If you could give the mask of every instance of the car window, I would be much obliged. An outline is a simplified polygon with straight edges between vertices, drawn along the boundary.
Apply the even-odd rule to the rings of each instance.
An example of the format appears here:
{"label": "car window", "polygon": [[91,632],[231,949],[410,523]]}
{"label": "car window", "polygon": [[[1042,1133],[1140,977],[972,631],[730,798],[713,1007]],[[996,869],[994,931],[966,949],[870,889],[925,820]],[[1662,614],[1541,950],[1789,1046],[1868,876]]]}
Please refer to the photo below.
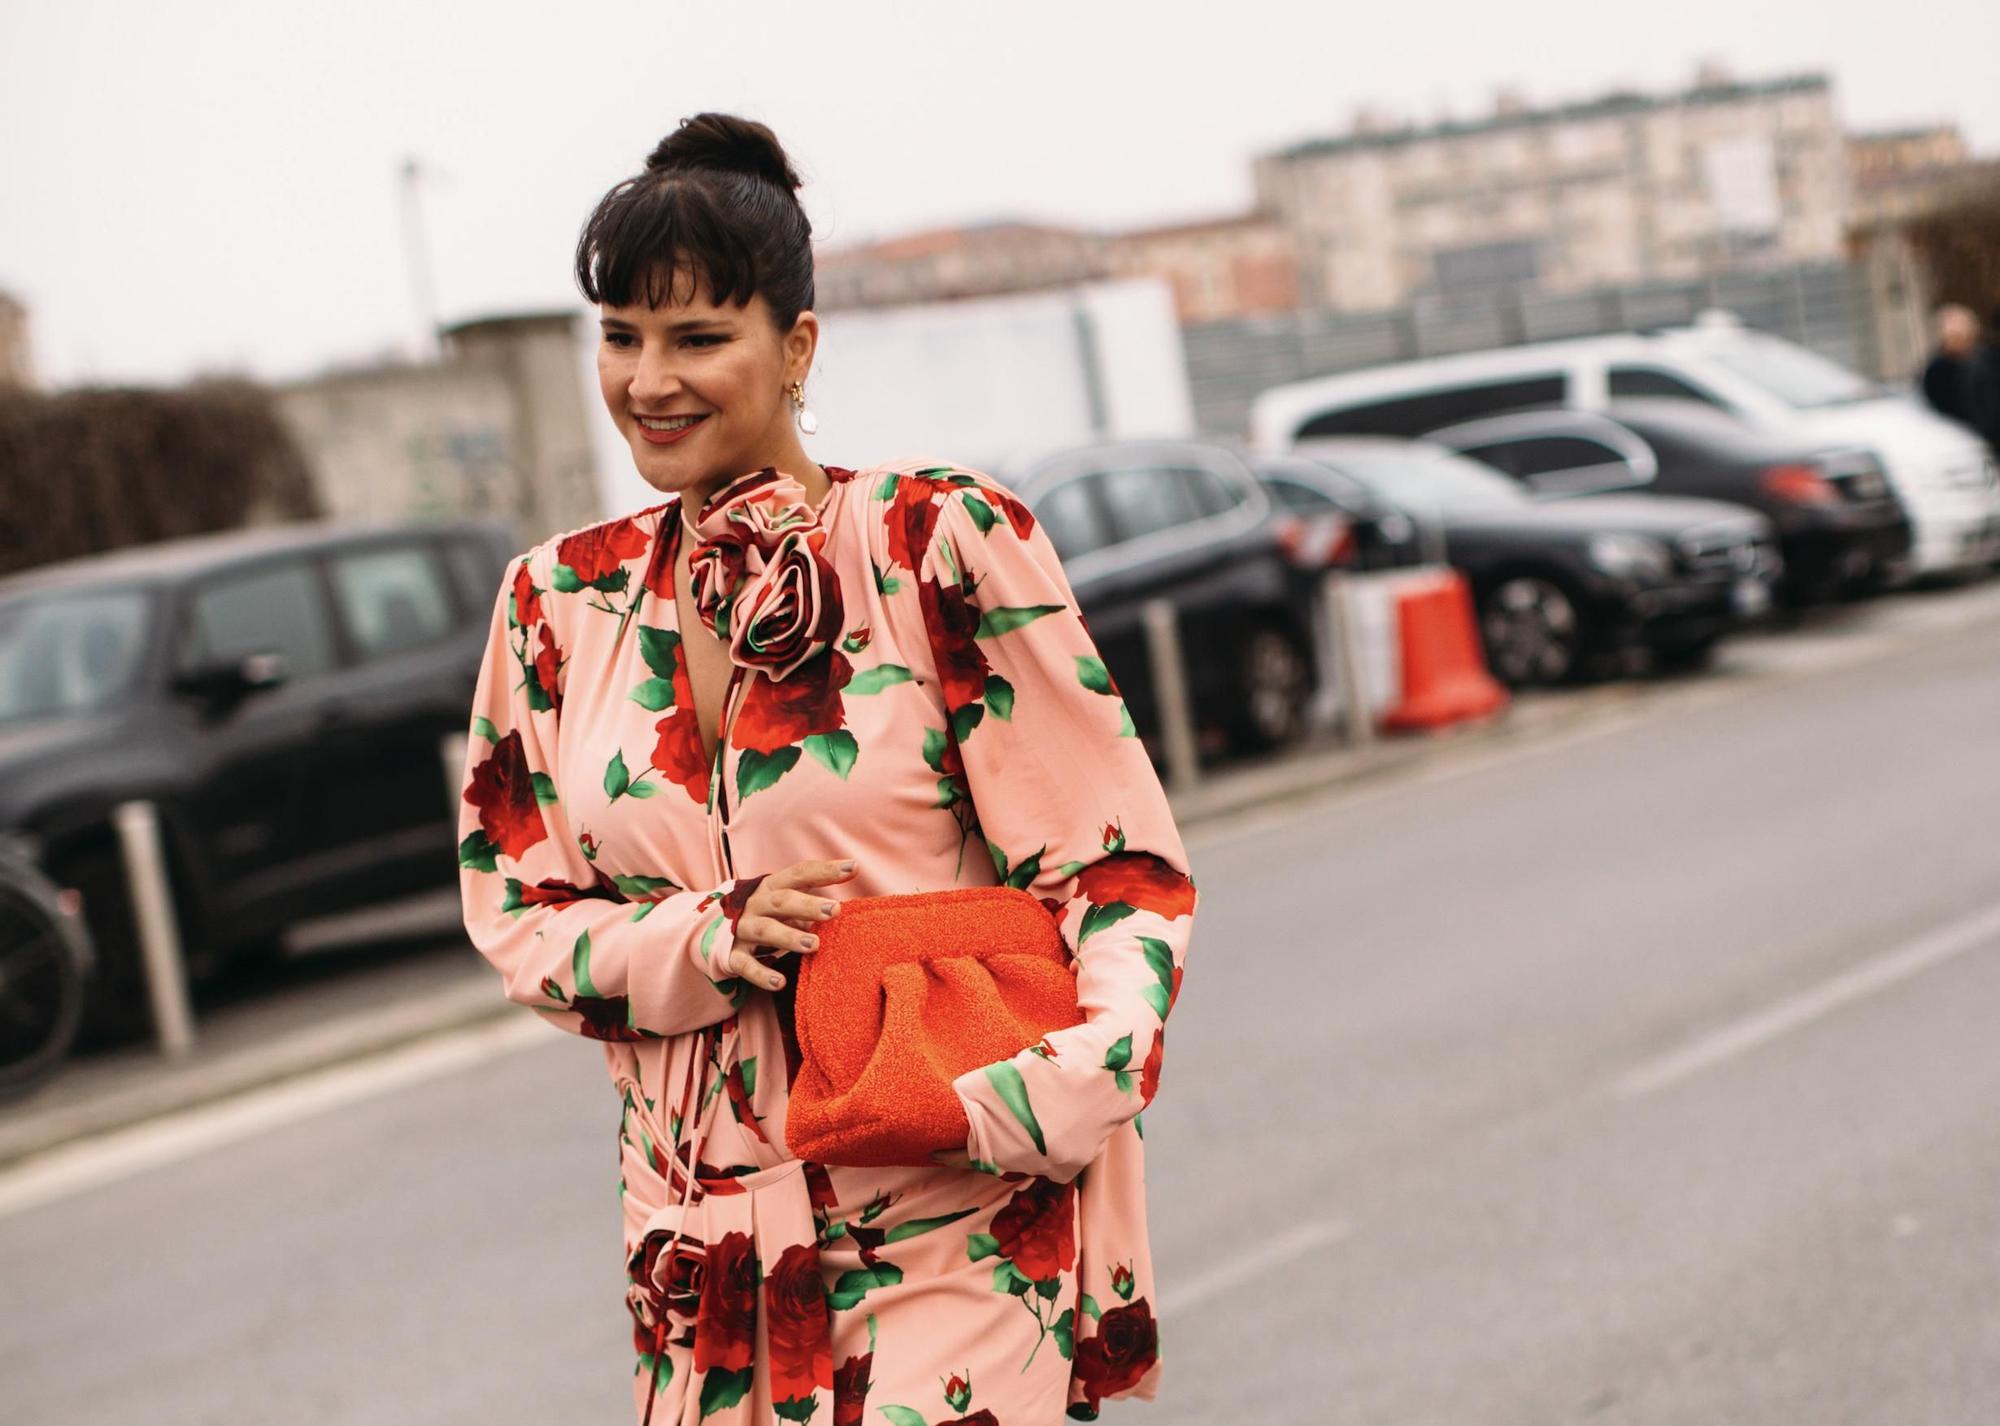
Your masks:
{"label": "car window", "polygon": [[1346,434],[1369,434],[1411,437],[1474,418],[1529,406],[1559,404],[1566,400],[1568,381],[1562,373],[1541,373],[1503,381],[1432,388],[1415,394],[1326,412],[1309,420],[1295,434],[1295,439]]}
{"label": "car window", "polygon": [[1195,485],[1187,470],[1154,466],[1133,466],[1099,472],[1099,486],[1119,540],[1131,540],[1177,528],[1205,515]]}
{"label": "car window", "polygon": [[445,544],[446,558],[465,608],[473,611],[475,619],[483,620],[490,610],[499,587],[507,573],[507,560],[486,543],[466,538],[452,538]]}
{"label": "car window", "polygon": [[1463,453],[1488,463],[1518,478],[1524,478],[1587,467],[1621,463],[1621,456],[1610,447],[1589,438],[1560,435],[1516,438],[1463,447]]}
{"label": "car window", "polygon": [[450,632],[452,625],[451,605],[439,567],[425,546],[407,546],[337,554],[331,562],[334,589],[343,620],[364,657],[379,657],[431,642]]}
{"label": "car window", "polygon": [[1094,495],[1097,476],[1086,475],[1058,483],[1032,505],[1033,514],[1045,529],[1060,558],[1068,559],[1100,549],[1112,542],[1112,534]]}
{"label": "car window", "polygon": [[107,709],[128,691],[146,651],[145,635],[154,596],[145,590],[56,590],[0,601],[0,723],[65,713]]}
{"label": "car window", "polygon": [[1277,503],[1284,509],[1293,512],[1311,514],[1339,508],[1336,502],[1326,495],[1308,485],[1281,477],[1266,476],[1264,481]]}
{"label": "car window", "polygon": [[1612,366],[1606,379],[1609,397],[1663,397],[1698,401],[1711,406],[1720,407],[1724,405],[1717,397],[1674,374],[1657,368],[1636,366]]}
{"label": "car window", "polygon": [[1225,514],[1243,504],[1243,495],[1213,470],[1203,467],[1190,467],[1175,471],[1191,486],[1196,503],[1203,515],[1212,516]]}
{"label": "car window", "polygon": [[288,673],[293,677],[322,672],[334,666],[330,632],[313,569],[303,562],[291,562],[217,578],[194,591],[176,660],[182,670],[220,662],[234,662],[252,653],[274,651],[285,655]]}

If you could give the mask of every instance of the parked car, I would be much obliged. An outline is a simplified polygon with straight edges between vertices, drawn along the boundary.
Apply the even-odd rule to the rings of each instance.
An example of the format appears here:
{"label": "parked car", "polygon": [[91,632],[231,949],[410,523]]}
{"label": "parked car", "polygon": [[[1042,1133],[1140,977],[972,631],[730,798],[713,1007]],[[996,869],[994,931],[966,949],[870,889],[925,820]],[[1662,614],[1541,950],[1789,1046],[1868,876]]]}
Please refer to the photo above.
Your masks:
{"label": "parked car", "polygon": [[504,521],[458,521],[396,527],[324,524],[269,527],[160,543],[37,568],[0,581],[0,835],[16,836],[58,886],[80,891],[97,967],[84,1018],[86,1040],[116,1039],[144,1026],[148,1003],[112,811],[130,799],[154,802],[190,975],[208,975],[246,949],[273,946],[290,922],[451,883],[456,873],[443,739],[462,732],[495,596],[518,540]]}
{"label": "parked car", "polygon": [[1685,328],[1533,344],[1405,362],[1288,384],[1263,392],[1252,405],[1252,436],[1258,448],[1276,451],[1316,435],[1371,434],[1411,437],[1471,419],[1524,408],[1562,405],[1593,411],[1626,397],[1661,397],[1707,404],[1760,429],[1819,448],[1860,447],[1875,454],[1913,525],[1911,571],[1919,576],[1975,572],[2000,557],[2000,469],[1977,435],[1925,407],[1904,390],[1882,387],[1807,349],[1716,315]]}
{"label": "parked car", "polygon": [[1549,409],[1483,418],[1432,432],[1427,439],[1483,461],[1514,478],[1539,499],[1612,493],[1708,497],[1747,506],[1771,518],[1784,559],[1783,594],[1799,604],[1895,583],[1909,562],[1910,522],[1873,453],[1862,448],[1824,449],[1750,428],[1714,408],[1687,401],[1652,398],[1609,402],[1602,413]]}
{"label": "parked car", "polygon": [[1425,523],[1438,540],[1438,553],[1467,577],[1489,666],[1501,680],[1517,686],[1587,680],[1616,672],[1631,649],[1647,649],[1660,665],[1687,665],[1701,660],[1728,633],[1765,614],[1782,564],[1768,519],[1744,508],[1709,500],[1605,495],[1588,501],[1538,502],[1494,468],[1437,445],[1384,438],[1346,437],[1306,441],[1290,457],[1255,457],[1262,480],[1320,493],[1329,501],[1351,501],[1357,484],[1372,498],[1392,502]]}
{"label": "parked car", "polygon": [[1220,726],[1234,751],[1259,751],[1284,744],[1303,734],[1319,673],[1312,662],[1311,614],[1316,553],[1297,549],[1295,523],[1273,505],[1237,450],[1224,443],[1186,439],[1110,441],[994,460],[992,469],[1028,506],[1045,528],[1065,568],[1079,606],[1140,735],[1152,744],[1160,730],[1143,612],[1146,602],[1161,597],[1175,605],[1193,714],[1198,725]]}

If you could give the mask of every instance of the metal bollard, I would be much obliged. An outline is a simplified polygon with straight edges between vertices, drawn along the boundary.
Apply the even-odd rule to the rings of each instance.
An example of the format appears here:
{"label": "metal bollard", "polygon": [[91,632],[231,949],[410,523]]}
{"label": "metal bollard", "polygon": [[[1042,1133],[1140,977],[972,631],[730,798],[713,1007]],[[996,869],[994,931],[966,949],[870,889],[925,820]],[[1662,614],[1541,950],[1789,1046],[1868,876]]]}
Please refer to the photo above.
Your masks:
{"label": "metal bollard", "polygon": [[1341,706],[1342,740],[1352,747],[1362,747],[1374,740],[1373,720],[1360,661],[1349,578],[1341,571],[1331,571],[1322,579],[1318,592],[1318,624],[1330,649],[1333,678]]}
{"label": "metal bollard", "polygon": [[1198,759],[1175,608],[1170,600],[1158,598],[1145,601],[1142,612],[1168,773],[1168,786],[1178,791],[1193,787],[1199,779]]}
{"label": "metal bollard", "polygon": [[145,969],[152,1016],[160,1049],[169,1057],[179,1058],[193,1051],[194,1035],[183,956],[154,804],[143,800],[118,804],[112,817],[121,845],[128,892],[131,898]]}

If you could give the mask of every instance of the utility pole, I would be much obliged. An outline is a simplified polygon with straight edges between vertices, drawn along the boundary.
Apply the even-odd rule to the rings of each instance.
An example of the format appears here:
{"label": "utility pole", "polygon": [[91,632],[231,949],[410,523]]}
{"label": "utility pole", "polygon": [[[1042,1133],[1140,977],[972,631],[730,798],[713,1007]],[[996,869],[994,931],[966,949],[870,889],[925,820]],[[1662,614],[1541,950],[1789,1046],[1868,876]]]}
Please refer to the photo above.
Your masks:
{"label": "utility pole", "polygon": [[420,331],[419,358],[425,360],[435,360],[441,355],[441,341],[428,246],[424,230],[419,191],[422,172],[415,156],[406,156],[400,171],[400,200],[406,260],[414,305]]}

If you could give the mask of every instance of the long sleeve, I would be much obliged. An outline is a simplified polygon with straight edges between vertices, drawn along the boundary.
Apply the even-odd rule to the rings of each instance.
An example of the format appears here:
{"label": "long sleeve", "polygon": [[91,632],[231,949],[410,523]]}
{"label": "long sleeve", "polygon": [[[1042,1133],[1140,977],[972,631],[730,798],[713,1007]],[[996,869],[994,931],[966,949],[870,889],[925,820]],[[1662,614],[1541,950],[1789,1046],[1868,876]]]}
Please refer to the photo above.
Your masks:
{"label": "long sleeve", "polygon": [[1003,883],[1031,890],[1049,906],[1077,958],[1079,999],[1086,1019],[1005,1060],[955,1080],[969,1123],[967,1154],[978,1165],[1069,1180],[1092,1161],[1114,1131],[1138,1115],[1157,1089],[1167,1014],[1179,986],[1197,898],[1184,848],[1160,781],[1091,638],[1050,540],[1026,506],[990,477],[955,467],[944,481],[934,533],[922,555],[917,588],[950,725],[980,831]]}
{"label": "long sleeve", "polygon": [[497,598],[474,695],[458,818],[460,881],[464,925],[473,944],[502,975],[508,999],[530,1006],[559,1028],[602,1041],[659,1038],[696,1029],[735,1014],[748,987],[741,979],[712,974],[733,944],[735,922],[760,877],[737,878],[707,891],[682,888],[664,876],[606,876],[572,834],[557,773],[557,737],[565,669],[561,638],[548,617],[561,596],[551,596],[551,547],[545,543],[514,562]]}

